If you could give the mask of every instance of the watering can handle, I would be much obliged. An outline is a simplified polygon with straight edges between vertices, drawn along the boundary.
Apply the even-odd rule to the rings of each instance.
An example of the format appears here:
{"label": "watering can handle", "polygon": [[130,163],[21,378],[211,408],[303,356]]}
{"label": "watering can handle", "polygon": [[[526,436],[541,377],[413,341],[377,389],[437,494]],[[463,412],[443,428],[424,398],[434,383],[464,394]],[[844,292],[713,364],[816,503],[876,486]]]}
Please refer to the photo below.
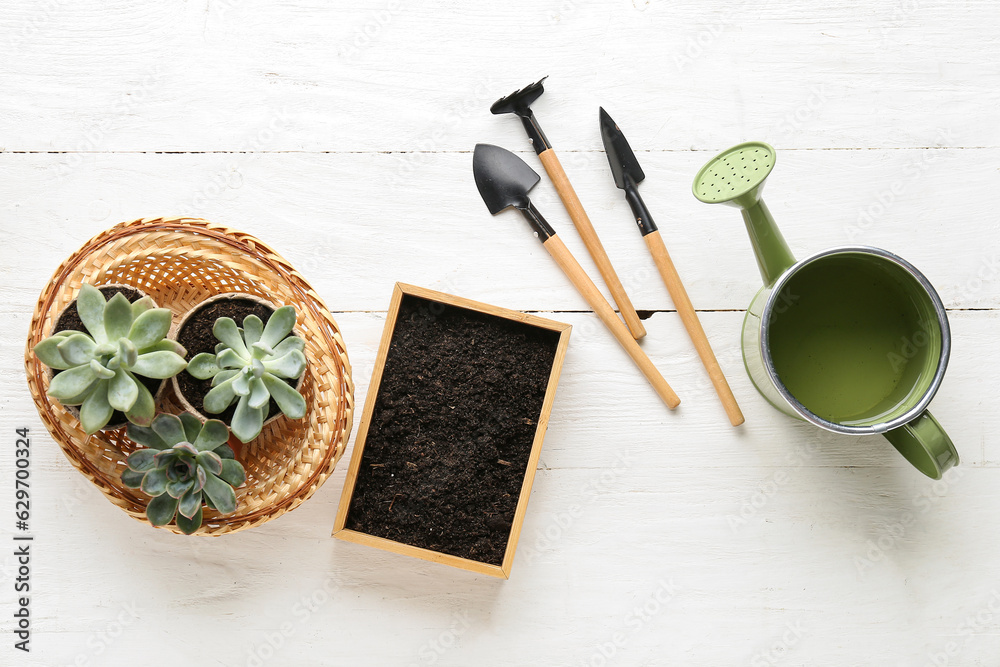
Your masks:
{"label": "watering can handle", "polygon": [[912,421],[884,434],[890,442],[909,462],[926,475],[934,479],[941,479],[944,472],[959,463],[959,455],[950,438],[929,411],[925,410]]}
{"label": "watering can handle", "polygon": [[765,286],[771,286],[778,277],[794,264],[795,260],[786,242],[777,227],[763,199],[757,201],[744,207],[741,211],[753,248]]}

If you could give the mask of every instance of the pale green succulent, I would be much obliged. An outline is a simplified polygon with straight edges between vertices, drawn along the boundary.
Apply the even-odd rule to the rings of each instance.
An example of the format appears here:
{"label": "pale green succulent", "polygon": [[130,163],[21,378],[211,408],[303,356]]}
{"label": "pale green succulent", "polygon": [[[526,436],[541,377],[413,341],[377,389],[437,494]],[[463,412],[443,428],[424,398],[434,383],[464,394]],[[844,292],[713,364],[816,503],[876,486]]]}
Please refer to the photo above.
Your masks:
{"label": "pale green succulent", "polygon": [[207,413],[218,414],[237,402],[231,425],[232,431],[242,442],[248,442],[259,435],[269,408],[269,400],[273,399],[282,412],[291,419],[301,419],[306,413],[306,403],[302,395],[283,380],[300,378],[305,369],[304,339],[290,334],[297,319],[294,306],[284,306],[274,311],[265,326],[260,318],[251,314],[244,319],[242,328],[238,328],[233,318],[223,317],[215,321],[212,332],[219,341],[214,354],[202,353],[195,356],[188,366],[188,373],[201,380],[212,378],[213,387],[204,397],[204,408]]}
{"label": "pale green succulent", "polygon": [[157,307],[148,295],[131,304],[120,292],[107,301],[99,289],[83,283],[76,301],[78,314],[89,334],[70,330],[59,332],[37,344],[32,351],[45,366],[61,371],[51,379],[48,394],[66,406],[80,406],[80,422],[88,436],[107,425],[115,409],[124,412],[129,422],[148,426],[155,412],[153,395],[135,376],[166,380],[186,368],[185,349],[175,342],[164,338],[171,324],[171,311]]}
{"label": "pale green succulent", "polygon": [[246,481],[244,466],[234,459],[233,451],[226,443],[230,432],[221,420],[209,420],[203,424],[195,415],[185,413],[179,416],[168,414],[158,414],[149,428],[130,424],[127,431],[129,438],[148,448],[135,450],[127,459],[128,468],[122,473],[122,481],[127,487],[139,489],[152,497],[146,508],[147,518],[154,527],[166,525],[176,518],[176,525],[186,534],[192,534],[201,526],[203,518],[203,504],[223,514],[230,514],[236,510],[235,490]]}

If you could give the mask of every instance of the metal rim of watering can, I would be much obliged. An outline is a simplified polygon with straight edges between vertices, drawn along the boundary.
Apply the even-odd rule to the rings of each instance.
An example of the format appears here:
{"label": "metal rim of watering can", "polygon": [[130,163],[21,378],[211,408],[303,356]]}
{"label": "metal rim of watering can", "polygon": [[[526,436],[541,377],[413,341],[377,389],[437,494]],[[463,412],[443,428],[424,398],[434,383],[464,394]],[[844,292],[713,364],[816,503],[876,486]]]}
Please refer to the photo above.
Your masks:
{"label": "metal rim of watering can", "polygon": [[[881,434],[909,423],[926,410],[940,386],[950,358],[951,336],[945,307],[937,292],[926,277],[913,265],[891,252],[871,246],[838,246],[821,251],[798,261],[776,280],[768,297],[761,314],[759,345],[766,371],[778,391],[797,414],[807,421],[832,432],[857,435]],[[776,371],[769,347],[769,323],[783,287],[800,269],[816,260],[826,256],[847,253],[859,253],[879,256],[892,262],[907,271],[923,288],[930,298],[941,330],[942,339],[940,356],[935,373],[928,388],[915,406],[902,415],[891,420],[873,425],[855,426],[841,424],[827,420],[810,411],[791,394],[780,379]]]}

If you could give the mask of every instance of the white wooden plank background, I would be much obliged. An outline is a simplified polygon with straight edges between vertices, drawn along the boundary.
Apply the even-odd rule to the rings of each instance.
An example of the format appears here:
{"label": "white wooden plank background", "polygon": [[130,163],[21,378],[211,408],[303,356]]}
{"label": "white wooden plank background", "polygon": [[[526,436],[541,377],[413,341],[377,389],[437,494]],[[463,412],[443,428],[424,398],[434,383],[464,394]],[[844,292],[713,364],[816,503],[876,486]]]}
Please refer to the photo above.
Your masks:
{"label": "white wooden plank background", "polygon": [[[1000,306],[1000,13],[992,0],[858,2],[513,0],[484,7],[450,0],[272,1],[3,0],[0,4],[0,274],[5,298],[0,303],[1,498],[12,506],[13,428],[29,426],[34,437],[33,651],[12,650],[13,556],[2,552],[2,665],[790,665],[993,666],[1000,663],[1000,486],[998,310]],[[362,405],[393,281],[406,281],[569,321],[574,332],[511,581],[500,582],[328,538],[347,462],[307,504],[261,528],[217,540],[187,539],[150,529],[124,516],[73,470],[43,430],[24,383],[21,353],[34,301],[56,265],[90,236],[124,219],[173,214],[197,215],[259,235],[305,273],[335,312],[354,364],[358,403]],[[922,478],[880,439],[821,433],[770,410],[742,372],[737,339],[742,315],[760,280],[737,213],[696,203],[688,189],[695,170],[717,150],[748,138],[768,140],[780,151],[766,200],[797,255],[848,242],[885,246],[917,264],[936,285],[949,309],[955,342],[951,367],[932,409],[959,447],[964,463],[940,483]],[[515,215],[488,217],[471,181],[471,148],[480,140],[526,151],[518,121],[488,114],[493,99],[548,73],[547,91],[535,107],[638,308],[653,311],[644,346],[685,401],[675,414],[666,411]],[[642,188],[748,419],[738,431],[729,428],[607,169],[595,120],[603,104],[633,142],[648,177]],[[543,178],[535,202],[596,276],[549,182]],[[2,509],[3,532],[12,530],[11,509]]]}

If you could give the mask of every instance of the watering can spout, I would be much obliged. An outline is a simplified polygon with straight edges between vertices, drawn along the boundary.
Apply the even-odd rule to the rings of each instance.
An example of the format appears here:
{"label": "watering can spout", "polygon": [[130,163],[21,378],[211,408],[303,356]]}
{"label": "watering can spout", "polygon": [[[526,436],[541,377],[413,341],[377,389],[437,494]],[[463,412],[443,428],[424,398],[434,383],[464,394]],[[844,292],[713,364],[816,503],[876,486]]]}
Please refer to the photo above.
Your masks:
{"label": "watering can spout", "polygon": [[764,284],[769,286],[783,273],[794,264],[795,260],[787,244],[763,200],[758,199],[756,203],[741,210],[748,234],[750,238]]}
{"label": "watering can spout", "polygon": [[733,147],[721,153],[708,162],[696,175],[692,190],[696,198],[706,203],[723,203],[740,209],[751,241],[761,275],[765,285],[770,285],[795,262],[790,250],[761,196],[761,191],[766,180],[775,163],[775,150],[764,142],[748,142]]}

